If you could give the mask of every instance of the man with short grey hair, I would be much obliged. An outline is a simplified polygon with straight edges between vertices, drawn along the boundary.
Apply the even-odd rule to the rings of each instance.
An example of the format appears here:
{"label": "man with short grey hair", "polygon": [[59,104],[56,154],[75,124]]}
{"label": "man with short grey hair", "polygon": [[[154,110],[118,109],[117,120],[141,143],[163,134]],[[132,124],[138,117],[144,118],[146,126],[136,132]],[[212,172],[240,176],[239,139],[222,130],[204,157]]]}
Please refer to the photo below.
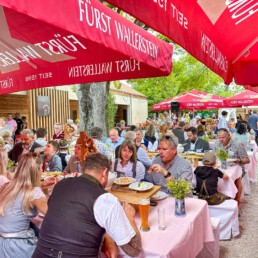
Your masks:
{"label": "man with short grey hair", "polygon": [[183,178],[191,183],[193,175],[191,164],[185,159],[180,157],[177,153],[177,149],[178,141],[177,137],[172,135],[170,136],[166,135],[160,139],[158,144],[159,156],[157,156],[153,162],[153,164],[148,171],[145,178],[148,181],[161,186],[165,187],[166,183],[172,178],[178,179],[179,178]]}
{"label": "man with short grey hair", "polygon": [[9,158],[14,161],[17,162],[20,156],[29,152],[34,152],[35,148],[41,147],[41,145],[33,141],[34,134],[33,131],[30,129],[23,129],[25,130],[21,131],[21,135],[20,139],[21,141],[15,144],[13,148],[9,153]]}

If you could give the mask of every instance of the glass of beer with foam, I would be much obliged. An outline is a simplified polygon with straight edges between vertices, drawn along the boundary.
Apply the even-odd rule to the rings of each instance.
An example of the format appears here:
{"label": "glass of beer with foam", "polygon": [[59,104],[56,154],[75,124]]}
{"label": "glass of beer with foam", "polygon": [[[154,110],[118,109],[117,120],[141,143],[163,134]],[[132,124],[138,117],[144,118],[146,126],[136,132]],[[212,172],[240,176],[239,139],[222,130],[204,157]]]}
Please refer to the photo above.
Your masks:
{"label": "glass of beer with foam", "polygon": [[141,225],[140,229],[143,231],[149,231],[150,229],[150,227],[148,223],[148,218],[150,206],[150,199],[148,198],[140,198],[139,201],[139,208],[141,219]]}

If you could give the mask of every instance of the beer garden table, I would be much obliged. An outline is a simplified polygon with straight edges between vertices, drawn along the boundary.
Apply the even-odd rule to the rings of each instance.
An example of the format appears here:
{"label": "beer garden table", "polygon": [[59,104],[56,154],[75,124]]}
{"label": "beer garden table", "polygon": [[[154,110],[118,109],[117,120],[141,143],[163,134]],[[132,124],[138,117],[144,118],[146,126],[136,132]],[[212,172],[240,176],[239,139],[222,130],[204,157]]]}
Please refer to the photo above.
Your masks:
{"label": "beer garden table", "polygon": [[[157,207],[151,207],[149,215],[149,223],[151,230],[147,232],[141,232],[143,250],[139,257],[152,257],[163,258],[184,257],[193,258],[197,256],[203,248],[205,244],[213,244],[215,249],[215,241],[211,223],[207,204],[205,201],[191,198],[186,198],[186,216],[181,218],[174,216],[175,202],[173,197],[170,197],[164,200],[159,201]],[[157,209],[160,208],[166,208],[166,229],[162,231],[158,229],[158,224]],[[43,218],[37,217],[33,220],[36,225],[41,226]],[[140,227],[141,222],[139,213],[137,213],[135,218],[137,226]],[[128,257],[120,248],[118,257]]]}

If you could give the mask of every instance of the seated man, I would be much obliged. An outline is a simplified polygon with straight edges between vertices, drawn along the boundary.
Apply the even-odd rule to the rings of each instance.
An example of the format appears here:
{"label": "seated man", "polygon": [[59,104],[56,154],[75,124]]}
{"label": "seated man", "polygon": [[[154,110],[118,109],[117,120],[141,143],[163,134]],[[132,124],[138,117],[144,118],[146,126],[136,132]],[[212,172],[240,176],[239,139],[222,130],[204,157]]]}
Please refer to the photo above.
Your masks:
{"label": "seated man", "polygon": [[[83,174],[82,176],[78,177],[64,179],[57,183],[51,196],[48,202],[48,210],[40,231],[37,247],[32,257],[34,258],[55,257],[74,258],[99,257],[100,249],[103,242],[103,238],[106,232],[124,252],[130,256],[138,256],[141,251],[141,240],[139,231],[134,221],[135,212],[131,205],[126,204],[122,207],[117,198],[111,194],[106,192],[104,188],[107,182],[110,165],[109,159],[102,154],[98,153],[89,155],[85,160]],[[117,257],[114,252],[108,257]]]}
{"label": "seated man", "polygon": [[177,150],[178,140],[176,136],[170,136],[166,135],[159,140],[158,148],[159,152],[159,156],[156,157],[153,162],[152,165],[145,176],[146,180],[155,184],[160,185],[164,187],[171,178],[172,177],[176,179],[183,178],[191,182],[193,176],[191,164],[186,159],[182,158],[177,154]]}
{"label": "seated man", "polygon": [[37,139],[34,141],[36,142],[42,146],[45,147],[47,144],[47,130],[45,128],[41,128],[41,127],[37,129],[36,132]]}
{"label": "seated man", "polygon": [[64,136],[63,125],[59,123],[55,123],[54,126],[54,132],[55,132],[53,136],[52,137],[53,140],[57,140],[64,139]]}
{"label": "seated man", "polygon": [[109,135],[110,137],[107,139],[105,143],[107,144],[110,149],[115,150],[116,147],[120,145],[121,145],[124,140],[122,137],[119,137],[119,133],[118,133],[117,129],[114,128],[110,130]]}
{"label": "seated man", "polygon": [[[242,143],[238,143],[232,140],[230,134],[226,128],[222,128],[218,130],[218,140],[215,145],[215,151],[217,152],[220,148],[227,150],[232,158],[236,158],[236,163],[240,165],[242,168],[243,173],[242,178],[245,174],[245,169],[244,164],[246,164],[250,163],[250,161],[244,145]],[[235,184],[238,189],[235,200],[239,202],[237,203],[240,204],[240,200],[242,191],[242,179],[241,177],[235,180]]]}
{"label": "seated man", "polygon": [[188,138],[184,143],[183,145],[184,147],[184,152],[191,151],[193,151],[201,153],[205,152],[206,150],[208,151],[210,150],[209,143],[206,141],[200,138],[198,138],[197,134],[197,130],[195,127],[191,127],[186,130],[186,131]]}
{"label": "seated man", "polygon": [[20,139],[21,141],[15,144],[13,148],[13,149],[10,150],[9,154],[9,158],[14,161],[17,162],[18,162],[19,157],[23,154],[25,154],[29,152],[31,152],[33,153],[36,148],[41,147],[41,145],[35,142],[34,139],[34,134],[32,130],[30,129],[23,129],[25,130],[21,131],[21,135]]}

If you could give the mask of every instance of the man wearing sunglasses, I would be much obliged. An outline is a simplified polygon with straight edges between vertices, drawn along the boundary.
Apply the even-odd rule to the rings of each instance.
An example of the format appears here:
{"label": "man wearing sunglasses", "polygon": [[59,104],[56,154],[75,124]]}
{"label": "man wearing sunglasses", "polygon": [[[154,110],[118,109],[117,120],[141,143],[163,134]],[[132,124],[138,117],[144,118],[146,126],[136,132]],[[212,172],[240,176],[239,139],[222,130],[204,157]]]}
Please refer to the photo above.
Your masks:
{"label": "man wearing sunglasses", "polygon": [[[159,156],[156,157],[151,166],[146,174],[145,179],[150,182],[165,187],[166,184],[172,177],[176,179],[183,178],[191,182],[193,177],[192,168],[189,162],[185,159],[180,157],[177,153],[178,137],[166,135],[160,139],[158,146]],[[165,188],[162,189],[165,190]]]}

